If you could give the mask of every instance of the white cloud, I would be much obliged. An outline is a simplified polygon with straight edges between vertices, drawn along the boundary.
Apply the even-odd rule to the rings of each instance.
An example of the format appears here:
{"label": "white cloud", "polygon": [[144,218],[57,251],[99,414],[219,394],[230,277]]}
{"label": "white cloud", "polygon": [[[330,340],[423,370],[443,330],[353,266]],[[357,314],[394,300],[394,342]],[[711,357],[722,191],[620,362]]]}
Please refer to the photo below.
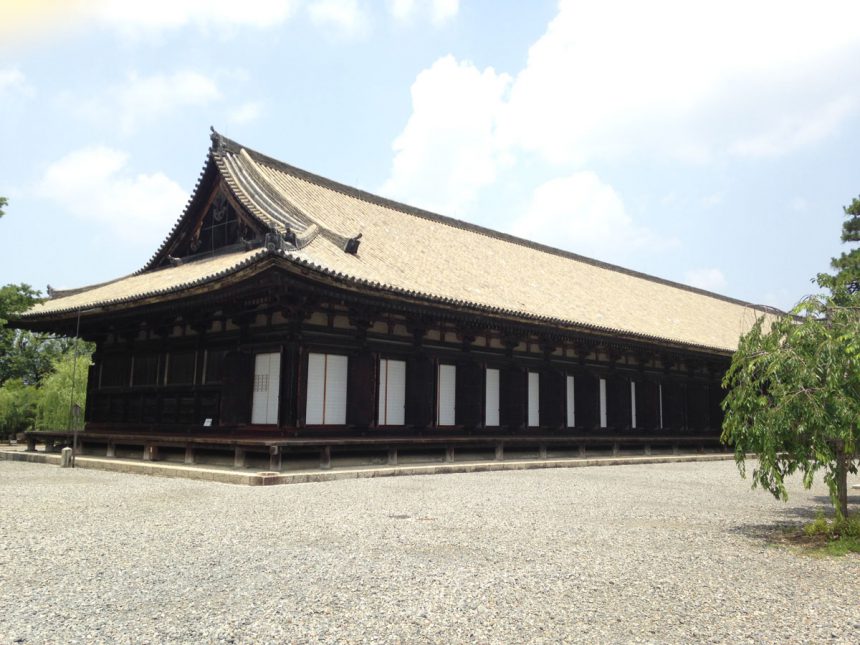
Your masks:
{"label": "white cloud", "polygon": [[380,191],[386,194],[431,209],[450,214],[461,213],[480,188],[494,181],[499,165],[505,162],[503,152],[496,146],[495,125],[497,111],[510,84],[510,77],[488,68],[482,72],[469,62],[459,63],[451,56],[446,56],[419,75],[411,88],[413,112],[406,126],[393,145],[395,153],[391,175]]}
{"label": "white cloud", "polygon": [[[812,11],[807,3],[770,0],[753,3],[733,0],[708,5],[681,1],[576,3],[564,0],[545,34],[530,48],[527,66],[516,78],[502,123],[507,140],[555,161],[586,161],[596,156],[624,154],[639,147],[706,161],[711,151],[720,148],[749,123],[749,113],[757,113],[766,103],[770,124],[773,114],[789,114],[787,128],[803,117],[793,113],[794,99],[808,100],[809,85],[797,81],[816,76],[820,68],[842,67],[850,78],[857,79],[854,62],[860,50],[860,34],[855,27],[860,15],[860,5],[849,2],[822,2]],[[798,143],[816,141],[815,133],[800,134]],[[834,88],[826,88],[816,99],[826,103]],[[838,85],[843,89],[852,85],[843,75]],[[831,112],[829,124],[840,114]]]}
{"label": "white cloud", "polygon": [[455,17],[459,11],[459,0],[432,0],[432,19],[435,24],[441,24]]}
{"label": "white cloud", "polygon": [[389,10],[394,18],[401,21],[407,21],[413,17],[416,7],[416,0],[389,0]]}
{"label": "white cloud", "polygon": [[160,74],[142,77],[131,73],[126,81],[107,90],[104,95],[82,102],[78,109],[82,114],[100,122],[116,119],[121,130],[126,133],[134,132],[141,123],[157,120],[179,109],[206,105],[221,98],[221,93],[213,80],[201,73],[185,70],[168,75]]}
{"label": "white cloud", "polygon": [[126,31],[175,29],[191,25],[206,29],[213,27],[220,28],[232,28],[238,26],[265,28],[276,26],[286,21],[293,14],[296,4],[295,0],[222,0],[148,0],[144,2],[130,2],[126,0],[105,0],[92,6],[98,18],[106,23]]}
{"label": "white cloud", "polygon": [[753,157],[771,157],[780,156],[806,146],[814,144],[834,134],[844,120],[856,110],[858,103],[857,97],[845,96],[818,107],[810,113],[785,115],[775,124],[767,130],[749,138],[735,141],[730,147],[730,151],[738,156]]}
{"label": "white cloud", "polygon": [[26,97],[31,97],[34,93],[32,86],[28,83],[24,74],[18,68],[8,68],[4,69],[0,69],[0,98],[7,98],[16,95]]}
{"label": "white cloud", "polygon": [[257,120],[262,115],[263,107],[262,103],[258,101],[250,101],[237,106],[229,111],[228,116],[229,121],[236,124],[246,124]]}
{"label": "white cloud", "polygon": [[[492,136],[482,147],[496,151],[490,157],[497,160],[533,153],[550,163],[581,168],[596,159],[635,155],[651,158],[662,155],[692,164],[710,163],[718,155],[775,156],[811,146],[835,134],[847,117],[860,109],[860,32],[855,27],[860,18],[860,3],[838,1],[818,3],[813,10],[804,2],[765,0],[751,4],[741,0],[706,5],[678,0],[582,2],[561,0],[557,15],[530,49],[527,64],[513,80],[489,67],[483,71],[446,56],[417,77],[413,90],[432,81],[435,105],[456,105]],[[413,113],[395,145],[397,156],[391,182],[397,183],[406,157],[412,159],[411,175],[426,174],[433,191],[439,188],[437,160],[458,158],[457,148],[475,149],[472,138],[444,137],[440,140],[429,134],[452,130],[444,120],[460,118],[443,109],[435,118],[413,100]],[[469,68],[471,77],[503,77],[509,87],[474,106],[463,99],[463,74],[449,71]],[[397,0],[390,5],[395,15],[407,17],[416,11],[417,1]],[[493,170],[485,167],[483,175],[493,176]],[[415,161],[423,158],[428,164],[422,167]],[[427,144],[433,152],[418,149]]]}
{"label": "white cloud", "polygon": [[622,263],[627,254],[645,249],[662,250],[676,246],[678,242],[673,239],[664,239],[647,229],[637,225],[628,214],[621,198],[611,186],[605,183],[593,172],[586,171],[547,181],[534,191],[531,203],[524,216],[516,220],[510,229],[513,234],[560,248],[568,249],[584,255]]}
{"label": "white cloud", "polygon": [[441,25],[456,17],[459,11],[459,0],[389,0],[389,10],[394,18],[403,22],[411,21],[419,11],[428,13],[433,25]]}
{"label": "white cloud", "polygon": [[[503,168],[514,168],[519,196],[539,181],[538,163],[543,177],[582,171],[595,162],[621,158],[654,159],[662,157],[692,165],[714,163],[727,156],[770,157],[795,153],[836,135],[846,120],[860,109],[860,29],[860,4],[846,0],[825,0],[813,7],[802,0],[726,0],[720,3],[693,3],[682,0],[610,0],[594,3],[560,0],[557,14],[530,50],[526,65],[515,77],[446,56],[418,75],[412,87],[413,112],[394,144],[393,168],[382,190],[402,200],[453,214],[463,213],[481,190],[487,191]],[[585,225],[578,210],[572,223],[556,222],[569,234],[543,238],[558,246],[567,243],[578,249],[577,235],[594,250],[607,222],[630,222],[630,217],[606,196],[592,226]],[[408,18],[418,11],[419,0],[393,0],[389,5],[395,17]],[[628,247],[641,247],[650,234],[634,226],[620,233]],[[585,191],[584,175],[565,190]],[[719,193],[704,200],[705,205],[715,205],[722,197]],[[510,213],[496,213],[495,221],[503,221]]]}
{"label": "white cloud", "polygon": [[355,37],[365,32],[368,26],[368,21],[367,17],[359,6],[357,0],[316,0],[307,7],[312,22],[322,28],[331,30],[337,35],[348,37]]}
{"label": "white cloud", "polygon": [[76,150],[49,165],[37,187],[37,192],[82,219],[97,222],[107,227],[116,235],[126,240],[139,242],[141,246],[154,247],[182,212],[188,196],[180,186],[161,172],[146,174],[134,174],[128,170],[128,155],[122,151],[102,146],[92,146]]}
{"label": "white cloud", "polygon": [[728,283],[722,272],[716,268],[701,268],[687,271],[684,280],[686,284],[705,290],[718,292],[725,289]]}

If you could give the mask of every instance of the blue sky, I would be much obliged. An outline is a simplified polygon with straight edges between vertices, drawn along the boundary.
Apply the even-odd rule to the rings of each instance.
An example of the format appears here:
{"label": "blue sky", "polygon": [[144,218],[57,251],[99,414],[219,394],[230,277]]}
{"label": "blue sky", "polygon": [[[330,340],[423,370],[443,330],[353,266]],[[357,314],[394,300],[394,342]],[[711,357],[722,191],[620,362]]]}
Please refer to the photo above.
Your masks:
{"label": "blue sky", "polygon": [[25,282],[39,289],[73,287],[119,277],[142,267],[180,215],[206,158],[209,125],[248,146],[314,172],[395,199],[662,277],[785,309],[814,289],[809,280],[840,252],[841,208],[860,193],[860,8],[856,2],[756,1],[687,2],[398,0],[151,0],[143,4],[114,0],[3,0],[0,6],[0,193],[11,200],[0,223],[0,283]]}

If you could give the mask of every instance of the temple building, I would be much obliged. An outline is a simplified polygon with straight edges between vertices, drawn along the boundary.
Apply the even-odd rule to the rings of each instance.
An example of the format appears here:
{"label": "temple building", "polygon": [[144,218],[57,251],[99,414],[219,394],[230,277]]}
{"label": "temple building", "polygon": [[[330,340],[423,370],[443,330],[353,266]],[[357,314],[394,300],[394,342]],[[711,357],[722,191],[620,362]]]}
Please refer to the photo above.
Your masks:
{"label": "temple building", "polygon": [[411,450],[440,450],[445,458],[485,450],[502,459],[505,448],[547,452],[605,447],[716,446],[722,418],[720,382],[741,334],[773,310],[643,274],[401,204],[306,172],[247,148],[214,132],[207,160],[186,210],[144,268],[132,275],[80,289],[55,292],[16,321],[22,328],[81,336],[98,346],[88,377],[84,448],[110,455],[143,449],[143,458],[197,460],[224,449],[237,466],[262,458],[270,468],[281,469],[283,456],[318,450],[326,467],[333,451],[380,450],[392,461]]}

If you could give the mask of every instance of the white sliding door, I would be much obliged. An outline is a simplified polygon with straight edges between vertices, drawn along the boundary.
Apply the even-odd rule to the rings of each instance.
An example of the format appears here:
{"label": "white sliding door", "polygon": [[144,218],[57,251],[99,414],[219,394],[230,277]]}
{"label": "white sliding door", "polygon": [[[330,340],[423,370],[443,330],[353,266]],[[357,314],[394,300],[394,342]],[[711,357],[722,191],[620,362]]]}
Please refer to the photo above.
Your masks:
{"label": "white sliding door", "polygon": [[528,372],[528,427],[536,427],[540,425],[539,397],[540,387],[540,375],[536,372]]}
{"label": "white sliding door", "polygon": [[566,427],[575,427],[575,385],[574,376],[570,375],[566,375]]}
{"label": "white sliding door", "polygon": [[456,370],[456,365],[439,364],[438,368],[437,389],[437,425],[442,426],[451,426],[455,425]]}
{"label": "white sliding door", "polygon": [[255,359],[251,423],[256,424],[277,424],[278,420],[279,387],[280,367],[280,353],[275,353],[256,354]]}
{"label": "white sliding door", "polygon": [[405,425],[405,388],[406,366],[405,361],[386,359],[380,359],[379,383],[378,420],[379,426]]}
{"label": "white sliding door", "polygon": [[607,428],[607,396],[606,379],[600,378],[599,381],[599,413],[600,417],[599,419],[601,428]]}
{"label": "white sliding door", "polygon": [[637,425],[636,406],[636,382],[631,380],[630,385],[631,411],[631,428],[636,429]]}
{"label": "white sliding door", "polygon": [[330,354],[310,353],[308,358],[307,391],[305,419],[306,425],[344,425],[346,421],[347,383],[347,374],[348,360],[346,356]]}
{"label": "white sliding door", "polygon": [[485,400],[485,426],[492,427],[500,425],[499,398],[499,369],[487,368],[485,382],[486,389]]}

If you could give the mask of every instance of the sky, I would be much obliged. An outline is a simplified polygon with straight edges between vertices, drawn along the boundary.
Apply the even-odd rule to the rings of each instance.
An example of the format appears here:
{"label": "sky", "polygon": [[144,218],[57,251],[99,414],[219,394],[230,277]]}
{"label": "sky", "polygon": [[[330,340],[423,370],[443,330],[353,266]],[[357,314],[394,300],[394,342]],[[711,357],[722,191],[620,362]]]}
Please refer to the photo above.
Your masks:
{"label": "sky", "polygon": [[841,251],[842,208],[860,193],[860,5],[853,1],[733,0],[707,1],[441,0],[0,0],[0,194],[10,200],[0,224],[0,284],[25,282],[38,289],[69,288],[111,280],[142,268],[181,214],[206,160],[210,126],[249,147],[301,168],[399,201],[633,269],[752,302],[787,309],[816,288],[810,281]]}

